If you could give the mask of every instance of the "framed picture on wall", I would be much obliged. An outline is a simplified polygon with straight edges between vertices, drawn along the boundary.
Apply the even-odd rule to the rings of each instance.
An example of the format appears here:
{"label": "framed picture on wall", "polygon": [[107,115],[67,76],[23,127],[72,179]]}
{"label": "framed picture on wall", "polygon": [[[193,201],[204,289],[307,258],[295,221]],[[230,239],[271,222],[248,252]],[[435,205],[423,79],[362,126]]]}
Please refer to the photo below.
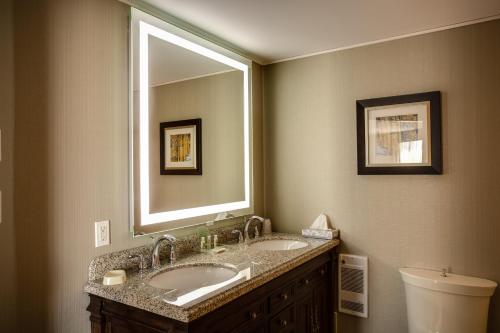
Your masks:
{"label": "framed picture on wall", "polygon": [[202,140],[201,127],[202,121],[199,119],[193,119],[160,123],[160,175],[202,175]]}
{"label": "framed picture on wall", "polygon": [[441,95],[439,91],[361,100],[356,101],[357,113],[357,139],[358,175],[397,174],[442,174],[441,112]]}

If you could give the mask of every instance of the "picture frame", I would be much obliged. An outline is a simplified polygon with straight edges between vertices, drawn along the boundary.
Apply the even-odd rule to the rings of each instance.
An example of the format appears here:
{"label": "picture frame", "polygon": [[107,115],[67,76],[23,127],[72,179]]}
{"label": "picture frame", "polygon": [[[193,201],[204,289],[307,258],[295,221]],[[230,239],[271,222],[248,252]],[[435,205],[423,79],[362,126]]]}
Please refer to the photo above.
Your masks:
{"label": "picture frame", "polygon": [[160,123],[160,175],[202,175],[202,120],[198,118],[194,119],[164,122]]}
{"label": "picture frame", "polygon": [[439,90],[422,93],[360,100],[356,100],[357,124],[357,143],[358,175],[436,174],[442,174],[441,94]]}

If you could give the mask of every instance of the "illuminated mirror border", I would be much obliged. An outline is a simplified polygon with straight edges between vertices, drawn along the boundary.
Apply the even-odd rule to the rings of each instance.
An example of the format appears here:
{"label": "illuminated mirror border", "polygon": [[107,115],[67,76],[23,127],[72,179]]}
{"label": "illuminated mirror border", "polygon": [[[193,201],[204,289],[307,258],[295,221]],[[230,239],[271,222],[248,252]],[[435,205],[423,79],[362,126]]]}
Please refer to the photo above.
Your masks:
{"label": "illuminated mirror border", "polygon": [[[176,34],[152,25],[139,18],[139,127],[140,133],[139,137],[140,153],[140,202],[141,222],[142,226],[173,221],[250,208],[251,202],[251,186],[250,179],[251,175],[250,144],[250,78],[251,62],[243,62],[235,59],[240,57],[236,55],[233,57],[222,54],[192,41],[200,38],[183,31],[182,35],[190,37],[189,40]],[[149,67],[148,43],[150,35],[229,66],[243,72],[243,91],[244,153],[244,200],[213,205],[170,211],[150,213],[149,170],[149,75],[148,67]],[[144,17],[144,13],[132,7],[132,15],[139,13]],[[178,30],[178,28],[172,26],[172,30]],[[232,53],[228,51],[223,53]]]}

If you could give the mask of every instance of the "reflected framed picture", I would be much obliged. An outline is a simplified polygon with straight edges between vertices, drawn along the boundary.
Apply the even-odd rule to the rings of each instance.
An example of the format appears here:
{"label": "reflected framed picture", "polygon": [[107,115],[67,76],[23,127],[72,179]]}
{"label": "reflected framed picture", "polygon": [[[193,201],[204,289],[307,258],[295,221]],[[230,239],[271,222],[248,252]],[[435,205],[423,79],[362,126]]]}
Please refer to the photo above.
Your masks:
{"label": "reflected framed picture", "polygon": [[442,174],[441,112],[441,95],[439,91],[361,100],[356,101],[357,113],[357,139],[358,175],[395,174]]}
{"label": "reflected framed picture", "polygon": [[202,135],[201,128],[202,122],[200,118],[194,119],[166,122],[160,123],[160,175],[202,175]]}

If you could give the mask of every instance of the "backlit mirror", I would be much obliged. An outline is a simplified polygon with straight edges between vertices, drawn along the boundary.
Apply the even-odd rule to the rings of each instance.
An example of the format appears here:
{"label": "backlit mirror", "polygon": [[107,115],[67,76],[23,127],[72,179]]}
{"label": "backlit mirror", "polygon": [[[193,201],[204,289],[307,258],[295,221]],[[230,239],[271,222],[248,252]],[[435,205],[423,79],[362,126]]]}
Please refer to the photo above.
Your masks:
{"label": "backlit mirror", "polygon": [[250,84],[251,62],[223,48],[202,39],[157,18],[135,9],[131,9],[131,114],[130,118],[131,148],[131,185],[132,227],[134,235],[173,229],[235,216],[252,213],[251,184],[251,161]]}

